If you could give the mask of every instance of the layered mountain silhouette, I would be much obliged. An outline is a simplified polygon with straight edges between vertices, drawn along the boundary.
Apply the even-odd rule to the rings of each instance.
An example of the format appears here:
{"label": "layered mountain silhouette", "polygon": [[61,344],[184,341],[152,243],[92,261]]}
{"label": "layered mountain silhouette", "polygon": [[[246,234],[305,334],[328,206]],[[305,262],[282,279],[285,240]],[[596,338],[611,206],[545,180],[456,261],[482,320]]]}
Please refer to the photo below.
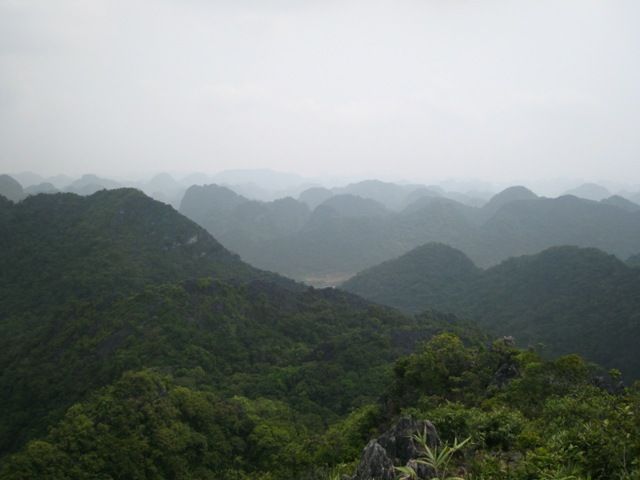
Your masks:
{"label": "layered mountain silhouette", "polygon": [[82,195],[90,195],[98,191],[105,189],[115,189],[122,186],[120,183],[110,179],[99,177],[93,174],[86,174],[74,181],[64,189],[65,191]]}
{"label": "layered mountain silhouette", "polygon": [[586,183],[579,186],[569,190],[565,192],[565,195],[571,195],[590,200],[599,201],[609,197],[611,194],[608,189],[602,186],[595,183]]}
{"label": "layered mountain silhouette", "polygon": [[[316,188],[304,192],[301,197],[304,201],[287,200],[289,208],[277,215],[273,214],[274,202],[253,203],[227,188],[215,185],[192,187],[185,194],[179,211],[203,226],[226,246],[251,264],[317,285],[336,283],[380,262],[396,257],[420,245],[430,242],[441,242],[460,249],[479,267],[488,267],[512,256],[536,253],[555,245],[572,245],[598,248],[624,259],[640,250],[640,214],[634,203],[620,197],[609,197],[599,202],[568,195],[556,198],[539,197],[523,186],[511,187],[497,194],[481,207],[470,206],[444,196],[435,189],[398,186],[391,187],[383,182],[364,182],[347,188],[351,193]],[[399,210],[395,210],[409,198],[413,201]],[[251,205],[251,214],[241,211]]]}
{"label": "layered mountain silhouette", "polygon": [[541,344],[553,355],[575,351],[603,365],[620,368],[632,378],[640,378],[640,356],[637,351],[636,340],[640,334],[640,270],[630,267],[615,257],[593,248],[553,247],[538,254],[512,258],[486,270],[479,269],[460,251],[442,244],[427,244],[398,258],[368,269],[343,284],[342,288],[376,302],[412,312],[434,309],[469,317],[496,334],[513,335],[523,346]]}

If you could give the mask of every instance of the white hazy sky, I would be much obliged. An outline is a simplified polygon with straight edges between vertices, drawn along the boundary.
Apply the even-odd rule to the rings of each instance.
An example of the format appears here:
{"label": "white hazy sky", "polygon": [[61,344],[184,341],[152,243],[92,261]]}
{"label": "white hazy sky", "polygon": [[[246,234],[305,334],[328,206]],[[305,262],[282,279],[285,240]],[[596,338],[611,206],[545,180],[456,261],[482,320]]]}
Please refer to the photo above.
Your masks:
{"label": "white hazy sky", "polygon": [[221,0],[0,0],[0,172],[36,171],[44,174],[89,172],[111,175],[156,171],[218,171],[231,168],[270,168],[308,175],[353,175],[361,172],[412,179],[471,177],[496,181],[567,177],[640,183],[640,0],[399,0],[391,1]]}

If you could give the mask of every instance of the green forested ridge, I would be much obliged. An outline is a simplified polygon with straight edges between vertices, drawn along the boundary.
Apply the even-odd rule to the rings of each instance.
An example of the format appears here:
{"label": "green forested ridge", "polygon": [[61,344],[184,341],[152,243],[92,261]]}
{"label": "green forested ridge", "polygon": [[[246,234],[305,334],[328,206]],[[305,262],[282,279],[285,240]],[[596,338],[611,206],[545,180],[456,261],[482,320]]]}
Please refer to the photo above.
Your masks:
{"label": "green forested ridge", "polygon": [[[411,317],[340,290],[306,288],[243,264],[194,223],[136,191],[123,189],[82,198],[66,194],[35,196],[19,204],[0,201],[0,238],[3,243],[2,311],[0,317],[0,479],[86,479],[105,478],[194,479],[327,479],[352,472],[364,446],[403,414],[432,419],[445,442],[471,435],[472,441],[455,461],[466,477],[529,480],[574,475],[575,479],[638,478],[639,390],[621,388],[615,371],[609,377],[576,356],[544,361],[534,352],[514,349],[507,340],[491,343],[477,327],[450,314],[426,313]],[[447,255],[447,279],[485,275],[460,253],[438,245]]]}
{"label": "green forested ridge", "polygon": [[307,422],[321,428],[351,408],[374,398],[382,387],[391,360],[410,349],[416,341],[451,324],[451,318],[430,316],[413,319],[384,308],[374,307],[352,295],[333,290],[315,291],[249,267],[224,249],[204,231],[166,205],[154,201],[135,190],[103,191],[86,198],[70,194],[40,195],[16,204],[2,203],[3,300],[0,321],[0,449],[15,449],[34,435],[40,433],[70,405],[96,388],[109,384],[125,371],[148,367],[165,368],[168,372],[195,371],[219,392],[283,399]]}
{"label": "green forested ridge", "polygon": [[134,188],[98,192],[87,198],[72,194],[37,195],[16,204],[0,202],[0,282],[0,296],[4,299],[0,316],[24,310],[46,309],[50,306],[71,299],[113,298],[150,283],[175,281],[209,275],[227,279],[243,280],[269,278],[285,283],[293,283],[250,267],[225,249],[203,229],[168,206],[153,200]]}
{"label": "green forested ridge", "polygon": [[412,312],[433,308],[467,316],[494,333],[514,336],[523,345],[541,344],[553,355],[576,352],[606,366],[619,368],[631,378],[640,378],[640,357],[635,343],[640,336],[640,271],[629,267],[616,258],[595,249],[572,247],[554,247],[535,255],[512,258],[484,271],[479,270],[459,251],[443,245],[429,244],[414,250],[408,254],[365,271],[345,283],[343,288],[377,302]]}

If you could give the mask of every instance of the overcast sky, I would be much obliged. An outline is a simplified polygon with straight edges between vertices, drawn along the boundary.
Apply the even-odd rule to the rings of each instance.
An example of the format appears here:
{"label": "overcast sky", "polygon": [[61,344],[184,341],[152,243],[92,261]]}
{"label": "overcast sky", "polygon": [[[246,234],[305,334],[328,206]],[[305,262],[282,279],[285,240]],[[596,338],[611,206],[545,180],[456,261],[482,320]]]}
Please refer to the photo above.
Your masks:
{"label": "overcast sky", "polygon": [[114,175],[158,171],[218,171],[231,168],[270,168],[308,175],[370,175],[426,180],[460,177],[499,181],[563,177],[640,183],[640,8],[639,0],[397,0],[393,1],[185,0],[0,0],[0,171]]}

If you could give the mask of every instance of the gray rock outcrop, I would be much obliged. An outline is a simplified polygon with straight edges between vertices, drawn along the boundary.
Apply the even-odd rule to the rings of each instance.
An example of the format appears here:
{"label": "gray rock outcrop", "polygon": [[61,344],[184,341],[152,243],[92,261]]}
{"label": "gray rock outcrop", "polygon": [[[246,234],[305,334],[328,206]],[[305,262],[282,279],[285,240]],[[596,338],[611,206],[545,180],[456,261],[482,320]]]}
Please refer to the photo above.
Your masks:
{"label": "gray rock outcrop", "polygon": [[440,444],[438,433],[432,423],[426,420],[416,420],[405,417],[399,420],[395,425],[379,437],[370,441],[364,449],[359,463],[352,480],[393,480],[397,477],[396,466],[413,466],[421,480],[432,478],[434,472],[428,466],[416,463],[415,460],[423,455],[420,444],[412,437],[416,434],[426,433],[429,446],[434,448]]}

